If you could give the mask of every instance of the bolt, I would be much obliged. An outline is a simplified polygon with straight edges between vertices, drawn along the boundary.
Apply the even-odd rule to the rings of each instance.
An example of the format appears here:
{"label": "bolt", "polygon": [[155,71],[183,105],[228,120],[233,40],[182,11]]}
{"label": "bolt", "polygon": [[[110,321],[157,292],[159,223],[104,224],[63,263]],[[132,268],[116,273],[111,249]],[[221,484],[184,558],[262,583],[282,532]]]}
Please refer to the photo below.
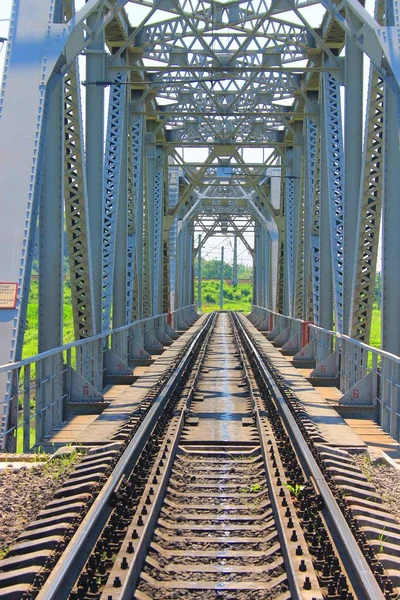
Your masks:
{"label": "bolt", "polygon": [[[296,555],[299,556],[303,555],[303,551],[301,545],[298,545],[296,549]],[[304,562],[303,560],[302,563]],[[301,568],[300,570],[302,570]]]}
{"label": "bolt", "polygon": [[137,539],[138,537],[138,535],[136,529],[132,531],[132,539]]}
{"label": "bolt", "polygon": [[121,587],[121,581],[119,577],[116,577],[114,578],[113,587],[117,588]]}
{"label": "bolt", "polygon": [[128,569],[128,565],[127,558],[124,556],[121,563],[121,569],[125,570]]}
{"label": "bolt", "polygon": [[290,540],[293,542],[296,542],[298,539],[297,534],[295,530],[293,530],[292,533]]}
{"label": "bolt", "polygon": [[311,587],[311,582],[309,577],[306,577],[304,581],[303,588],[303,589],[308,590],[310,590],[312,586]]}
{"label": "bolt", "polygon": [[[299,567],[299,569],[301,572],[305,572],[307,569],[307,568],[306,564],[304,560],[301,560]],[[297,554],[298,554],[297,550],[296,553]]]}
{"label": "bolt", "polygon": [[291,517],[290,516],[287,523],[287,527],[289,528],[293,528],[294,526],[293,522]]}

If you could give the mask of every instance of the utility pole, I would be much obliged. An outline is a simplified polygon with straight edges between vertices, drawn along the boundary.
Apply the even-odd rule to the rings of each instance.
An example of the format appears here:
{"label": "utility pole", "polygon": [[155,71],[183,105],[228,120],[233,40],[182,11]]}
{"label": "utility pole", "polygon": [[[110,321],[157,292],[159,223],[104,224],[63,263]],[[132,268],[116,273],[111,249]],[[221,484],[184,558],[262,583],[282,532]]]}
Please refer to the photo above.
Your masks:
{"label": "utility pole", "polygon": [[198,286],[197,303],[198,311],[201,312],[202,308],[201,287],[201,235],[199,235],[198,238]]}
{"label": "utility pole", "polygon": [[237,237],[235,234],[234,239],[233,262],[233,264],[232,282],[234,286],[237,286],[238,282],[238,275],[237,254]]}
{"label": "utility pole", "polygon": [[221,265],[220,284],[220,310],[222,310],[223,306],[223,292],[224,272],[224,247],[222,247],[221,250]]}

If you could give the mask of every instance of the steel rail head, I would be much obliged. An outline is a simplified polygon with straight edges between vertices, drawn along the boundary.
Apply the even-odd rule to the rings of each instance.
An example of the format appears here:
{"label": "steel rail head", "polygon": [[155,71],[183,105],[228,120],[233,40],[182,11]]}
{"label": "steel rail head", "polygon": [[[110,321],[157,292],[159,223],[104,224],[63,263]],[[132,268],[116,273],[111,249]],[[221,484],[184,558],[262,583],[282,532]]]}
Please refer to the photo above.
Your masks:
{"label": "steel rail head", "polygon": [[301,461],[306,474],[315,481],[325,505],[323,511],[329,520],[329,526],[335,538],[340,544],[340,558],[346,558],[348,567],[346,568],[349,579],[359,597],[365,600],[384,600],[384,595],[357,542],[327,483],[325,478],[314,457],[298,425],[290,410],[287,402],[267,368],[255,344],[239,318],[235,315],[236,322],[246,344],[254,359],[261,374],[269,389]]}

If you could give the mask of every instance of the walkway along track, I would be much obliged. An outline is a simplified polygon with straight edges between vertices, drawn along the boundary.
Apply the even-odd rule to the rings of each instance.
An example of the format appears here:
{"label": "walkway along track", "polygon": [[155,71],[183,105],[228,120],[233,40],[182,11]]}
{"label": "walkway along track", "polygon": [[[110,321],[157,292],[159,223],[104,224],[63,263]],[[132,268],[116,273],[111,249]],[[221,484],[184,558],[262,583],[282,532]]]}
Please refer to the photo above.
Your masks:
{"label": "walkway along track", "polygon": [[[375,578],[348,525],[285,399],[285,390],[273,380],[265,365],[265,361],[238,317],[222,313],[210,317],[182,356],[174,374],[149,401],[139,423],[132,417],[133,435],[126,424],[125,452],[110,450],[118,455],[115,468],[111,471],[112,457],[100,454],[88,455],[77,470],[85,478],[96,462],[105,465],[105,483],[86,515],[78,519],[75,533],[69,531],[70,542],[52,571],[53,553],[48,551],[46,567],[35,578],[12,586],[12,572],[30,569],[18,549],[0,563],[0,570],[4,572],[2,598],[81,599],[102,600],[164,598],[246,598],[363,599],[397,598],[390,583],[384,575]],[[84,498],[77,500],[72,479],[69,496],[53,501],[29,531],[25,546],[38,538],[45,539],[43,520],[50,529],[66,516],[73,521],[77,504],[84,504]],[[366,548],[369,562],[374,564],[374,553]],[[46,562],[38,556],[37,561],[41,567]]]}

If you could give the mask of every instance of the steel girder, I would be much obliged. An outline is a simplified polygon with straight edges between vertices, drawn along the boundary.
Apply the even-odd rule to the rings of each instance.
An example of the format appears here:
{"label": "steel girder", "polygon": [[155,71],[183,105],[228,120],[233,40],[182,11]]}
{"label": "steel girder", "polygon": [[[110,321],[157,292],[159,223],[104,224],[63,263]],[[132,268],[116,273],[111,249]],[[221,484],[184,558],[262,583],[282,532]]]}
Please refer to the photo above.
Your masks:
{"label": "steel girder", "polygon": [[94,334],[94,312],[93,289],[88,211],[88,204],[84,155],[78,64],[76,60],[71,66],[65,78],[64,111],[65,144],[64,148],[65,214],[68,250],[75,335],[76,339],[88,337]]}
{"label": "steel girder", "polygon": [[344,219],[343,215],[344,195],[343,191],[344,183],[344,166],[340,88],[336,79],[331,73],[324,73],[322,77],[324,116],[323,122],[324,126],[324,148],[327,173],[327,188],[329,208],[330,226],[331,252],[335,325],[337,331],[342,332],[343,326],[343,257],[344,235]]}
{"label": "steel girder", "polygon": [[[382,78],[372,63],[370,63],[364,142],[361,170],[356,237],[356,249],[353,275],[349,330],[350,335],[360,340],[368,343],[370,334],[379,243],[383,194],[384,152],[383,146],[384,138],[384,86]],[[385,7],[384,0],[377,0],[375,7],[375,17],[379,24],[383,22]]]}
{"label": "steel girder", "polygon": [[[283,309],[285,314],[293,316],[293,298],[295,282],[294,279],[294,246],[297,242],[297,238],[295,238],[295,214],[294,205],[295,201],[294,194],[294,180],[292,170],[292,166],[285,170],[285,204],[284,208],[285,224],[285,258],[284,281],[285,288],[284,295],[284,305]],[[285,158],[288,160],[288,153]]]}
{"label": "steel girder", "polygon": [[102,332],[111,328],[111,312],[113,287],[118,208],[121,180],[122,144],[122,137],[125,133],[124,126],[126,107],[126,73],[117,73],[110,90],[110,97],[104,162],[103,205],[103,225],[102,230],[103,234],[102,247]]}
{"label": "steel girder", "polygon": [[136,319],[143,319],[143,265],[144,255],[143,244],[144,222],[144,149],[145,119],[143,114],[132,113],[130,126],[131,132],[132,168],[133,202],[133,207],[135,227],[135,257],[134,306],[133,313]]}

